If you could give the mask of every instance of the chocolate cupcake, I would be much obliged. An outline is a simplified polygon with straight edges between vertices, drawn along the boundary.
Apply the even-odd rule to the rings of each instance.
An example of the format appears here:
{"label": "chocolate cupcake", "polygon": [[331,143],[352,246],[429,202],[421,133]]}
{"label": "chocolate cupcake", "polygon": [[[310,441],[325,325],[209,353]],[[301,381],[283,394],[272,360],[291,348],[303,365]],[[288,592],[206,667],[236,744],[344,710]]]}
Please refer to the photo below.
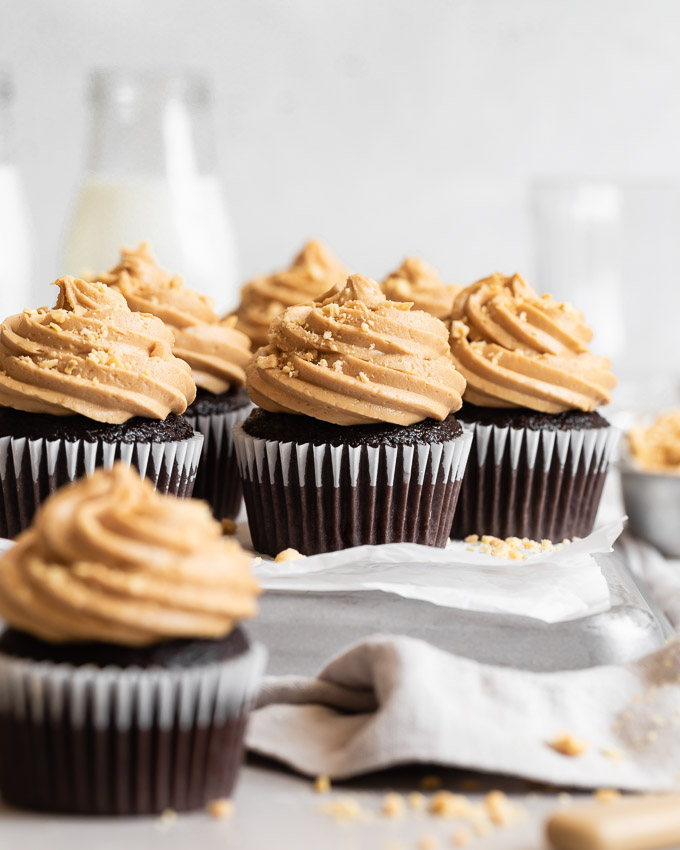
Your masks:
{"label": "chocolate cupcake", "polygon": [[454,300],[462,287],[452,284],[444,284],[436,270],[420,258],[414,257],[407,257],[399,268],[386,277],[382,284],[382,288],[387,298],[393,301],[411,302],[415,310],[420,310],[430,313],[445,322],[449,321]]}
{"label": "chocolate cupcake", "polygon": [[335,284],[345,282],[348,272],[322,243],[313,240],[308,242],[294,259],[290,268],[255,278],[242,287],[240,303],[234,315],[238,318],[236,327],[250,338],[255,348],[267,345],[270,324],[284,309],[301,303],[310,302],[319,297]]}
{"label": "chocolate cupcake", "polygon": [[250,573],[248,557],[236,542],[222,537],[220,527],[203,503],[158,496],[134,471],[119,464],[62,489],[45,503],[32,526],[0,560],[0,614],[10,627],[0,637],[0,791],[11,805],[45,811],[91,815],[135,815],[198,808],[231,794],[242,758],[244,728],[264,664],[264,650],[250,643],[237,622],[255,613],[258,588]]}
{"label": "chocolate cupcake", "polygon": [[585,536],[592,530],[609,463],[619,435],[595,409],[608,402],[615,383],[608,358],[592,356],[587,347],[592,335],[580,312],[545,295],[539,298],[519,275],[508,277],[496,274],[464,289],[456,298],[452,315],[451,348],[457,366],[468,381],[459,418],[475,435],[452,531],[454,539],[471,534],[558,540]]}
{"label": "chocolate cupcake", "polygon": [[451,414],[459,408],[465,384],[450,355],[447,329],[441,321],[404,303],[389,302],[376,282],[355,274],[319,302],[288,309],[271,324],[269,345],[258,350],[247,367],[247,386],[251,399],[261,407],[234,431],[251,534],[256,550],[271,555],[290,547],[308,555],[360,545],[407,541],[442,547],[447,541],[471,439]]}
{"label": "chocolate cupcake", "polygon": [[29,525],[38,506],[54,489],[102,466],[111,467],[117,459],[134,466],[162,491],[184,496],[191,494],[203,440],[181,416],[197,393],[188,365],[172,354],[173,336],[159,319],[130,311],[123,297],[103,284],[65,277],[56,281],[59,291],[56,307],[29,310],[5,320],[0,326],[0,536],[13,537]]}
{"label": "chocolate cupcake", "polygon": [[246,335],[235,329],[236,318],[220,320],[214,309],[212,299],[185,287],[180,277],[171,275],[158,266],[147,245],[143,243],[134,250],[122,249],[120,263],[99,278],[124,295],[130,309],[157,316],[174,332],[174,354],[188,363],[198,389],[196,399],[185,412],[185,420],[204,437],[203,450],[193,490],[193,497],[208,501],[216,518],[235,518],[240,510],[242,499],[240,479],[234,451],[232,432],[234,425],[246,418],[252,407],[245,391],[245,366],[250,357],[250,341]]}

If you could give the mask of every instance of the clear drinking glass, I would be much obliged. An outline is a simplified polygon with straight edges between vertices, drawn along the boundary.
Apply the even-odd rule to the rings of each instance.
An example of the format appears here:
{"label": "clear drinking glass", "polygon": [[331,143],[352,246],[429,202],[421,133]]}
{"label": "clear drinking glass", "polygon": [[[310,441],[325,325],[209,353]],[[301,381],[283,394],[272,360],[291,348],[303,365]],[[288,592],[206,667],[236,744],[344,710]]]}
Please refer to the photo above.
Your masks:
{"label": "clear drinking glass", "polygon": [[238,286],[234,237],[217,174],[210,94],[204,78],[186,74],[114,70],[93,72],[90,85],[90,133],[86,167],[65,242],[64,270],[75,275],[105,270],[116,263],[120,245],[132,246],[147,240],[164,268],[183,275],[188,286],[213,297],[220,312],[237,302]]}
{"label": "clear drinking glass", "polygon": [[29,222],[27,204],[19,171],[13,159],[12,116],[12,89],[9,75],[0,72],[0,320],[32,305],[30,281]]}
{"label": "clear drinking glass", "polygon": [[591,351],[614,358],[622,354],[625,342],[625,328],[623,304],[623,199],[620,187],[608,182],[560,179],[538,180],[531,186],[531,196],[535,238],[536,268],[535,288],[541,292],[548,292],[559,300],[572,302],[585,316],[587,322],[594,332]]}

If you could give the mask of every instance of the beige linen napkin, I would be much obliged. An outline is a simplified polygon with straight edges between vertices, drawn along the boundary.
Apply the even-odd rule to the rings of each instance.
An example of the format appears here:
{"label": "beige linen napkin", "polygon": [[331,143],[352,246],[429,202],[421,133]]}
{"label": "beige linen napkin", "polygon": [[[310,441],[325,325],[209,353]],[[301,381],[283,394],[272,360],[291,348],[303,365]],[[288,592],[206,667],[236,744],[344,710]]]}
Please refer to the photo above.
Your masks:
{"label": "beige linen napkin", "polygon": [[[518,776],[562,785],[588,788],[603,787],[650,791],[680,787],[680,640],[639,661],[620,667],[608,666],[568,672],[539,673],[489,666],[449,654],[421,641],[404,637],[377,636],[355,646],[329,663],[315,681],[288,676],[267,681],[247,734],[250,751],[279,760],[304,774],[341,779],[404,763],[438,764]],[[581,755],[567,756],[550,746],[564,731],[583,741],[587,748]]]}

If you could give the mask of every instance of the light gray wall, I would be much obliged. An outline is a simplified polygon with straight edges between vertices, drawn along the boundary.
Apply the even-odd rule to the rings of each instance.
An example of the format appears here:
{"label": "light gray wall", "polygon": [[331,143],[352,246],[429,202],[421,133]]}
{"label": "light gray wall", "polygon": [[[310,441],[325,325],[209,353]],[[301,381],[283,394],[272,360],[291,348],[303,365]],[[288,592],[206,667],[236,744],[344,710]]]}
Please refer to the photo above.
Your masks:
{"label": "light gray wall", "polygon": [[[680,219],[668,180],[680,177],[679,41],[680,5],[676,0],[265,0],[0,0],[0,62],[16,76],[18,151],[35,223],[36,274],[49,281],[59,272],[58,248],[81,165],[85,142],[84,81],[89,66],[178,64],[202,69],[214,79],[221,174],[234,216],[244,277],[285,263],[307,235],[323,236],[347,265],[380,276],[407,252],[422,252],[448,279],[464,282],[496,269],[533,269],[526,186],[535,175],[584,175],[633,180],[633,211],[641,220],[627,239],[629,339],[645,362],[675,356],[671,320],[662,318],[649,296],[654,289],[664,305],[663,315],[677,314],[680,306],[675,228]],[[657,197],[674,213],[670,221]]]}

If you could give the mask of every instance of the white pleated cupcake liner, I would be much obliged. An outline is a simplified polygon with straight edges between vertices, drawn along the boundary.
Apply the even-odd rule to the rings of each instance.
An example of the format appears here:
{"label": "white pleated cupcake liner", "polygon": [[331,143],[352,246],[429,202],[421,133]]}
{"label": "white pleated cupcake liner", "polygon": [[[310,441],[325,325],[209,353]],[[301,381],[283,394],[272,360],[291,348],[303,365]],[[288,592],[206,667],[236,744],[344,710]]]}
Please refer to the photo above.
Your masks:
{"label": "white pleated cupcake liner", "polygon": [[255,438],[247,434],[242,425],[236,425],[234,435],[251,535],[255,548],[262,553],[273,555],[286,548],[294,548],[306,555],[363,545],[396,542],[413,542],[442,547],[446,543],[473,435],[466,431],[454,439],[439,443],[408,445],[358,446],[285,442]]}
{"label": "white pleated cupcake liner", "polygon": [[454,518],[451,535],[456,540],[471,534],[487,534],[503,538],[510,536],[557,540],[585,536],[592,531],[607,471],[620,437],[619,429],[612,427],[559,430],[519,428],[473,423],[464,423],[474,436],[470,459],[463,481],[458,509]]}
{"label": "white pleated cupcake liner", "polygon": [[111,468],[116,461],[136,468],[142,477],[150,479],[157,491],[187,498],[192,492],[204,439],[201,433],[195,431],[193,436],[183,440],[162,443],[144,442],[69,441],[63,439],[49,440],[44,438],[0,437],[0,536],[13,537],[29,525],[36,510],[43,501],[60,487],[81,477],[92,475],[97,468]]}
{"label": "white pleated cupcake liner", "polygon": [[244,736],[248,714],[257,696],[266,661],[266,650],[256,643],[241,655],[219,662],[184,669],[76,666],[65,663],[38,662],[0,654],[0,790],[4,798],[13,805],[44,811],[93,815],[137,815],[158,813],[169,808],[180,811],[202,808],[212,800],[231,796],[243,756]]}
{"label": "white pleated cupcake liner", "polygon": [[522,450],[526,452],[526,464],[531,470],[536,464],[540,448],[544,470],[549,469],[555,456],[562,467],[567,466],[571,474],[575,474],[578,465],[583,462],[586,469],[594,471],[605,471],[620,439],[620,430],[612,426],[602,428],[559,430],[516,428],[505,426],[465,423],[465,427],[473,432],[475,443],[475,455],[478,465],[484,465],[491,445],[496,463],[507,451],[512,469],[517,468]]}
{"label": "white pleated cupcake liner", "polygon": [[239,656],[224,661],[187,668],[95,666],[39,661],[0,654],[0,714],[9,715],[19,720],[30,717],[34,723],[58,723],[66,719],[76,729],[91,721],[94,729],[128,731],[132,724],[145,731],[155,724],[162,730],[168,730],[176,721],[181,729],[200,728],[223,723],[227,718],[244,713],[256,698],[268,655],[263,646],[254,644]]}
{"label": "white pleated cupcake liner", "polygon": [[429,467],[431,484],[443,474],[443,481],[462,479],[472,442],[472,434],[465,429],[462,435],[452,440],[442,443],[391,446],[387,445],[375,446],[365,445],[357,446],[284,442],[250,437],[239,424],[234,430],[234,438],[242,478],[263,483],[266,458],[270,483],[274,484],[277,467],[281,469],[283,484],[288,487],[292,463],[297,468],[299,482],[305,479],[309,457],[313,462],[315,487],[321,487],[324,468],[330,458],[334,487],[339,488],[342,464],[348,462],[351,486],[356,486],[362,459],[367,461],[370,486],[375,487],[380,474],[384,475],[387,485],[392,487],[399,478],[406,484],[412,480],[419,485],[424,484]]}
{"label": "white pleated cupcake liner", "polygon": [[234,519],[239,513],[242,501],[242,489],[234,445],[233,428],[248,417],[253,408],[251,403],[233,410],[202,415],[194,413],[190,410],[185,413],[184,417],[194,429],[203,435],[204,443],[193,492],[193,498],[206,500],[212,507],[214,515],[217,519],[229,518]]}

